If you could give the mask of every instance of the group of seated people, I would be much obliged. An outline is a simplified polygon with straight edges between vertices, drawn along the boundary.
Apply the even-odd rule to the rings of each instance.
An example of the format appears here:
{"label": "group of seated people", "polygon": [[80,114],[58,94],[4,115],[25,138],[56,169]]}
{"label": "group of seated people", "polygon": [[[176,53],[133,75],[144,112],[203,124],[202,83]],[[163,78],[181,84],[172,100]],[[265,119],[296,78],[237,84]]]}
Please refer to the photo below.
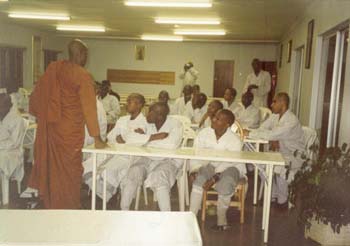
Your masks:
{"label": "group of seated people", "polygon": [[[242,151],[243,142],[240,137],[230,129],[237,119],[244,128],[244,135],[250,137],[269,140],[272,150],[281,152],[287,164],[288,168],[281,167],[276,170],[276,178],[273,187],[273,198],[277,199],[277,203],[282,204],[288,202],[288,184],[303,162],[293,155],[295,150],[304,151],[305,147],[303,132],[298,119],[289,109],[289,96],[285,93],[280,93],[276,95],[271,106],[273,114],[260,125],[259,109],[252,104],[254,97],[250,91],[245,92],[241,99],[241,104],[236,102],[236,90],[232,88],[225,89],[224,101],[214,100],[206,105],[207,98],[205,94],[198,91],[194,93],[192,86],[186,85],[183,89],[183,96],[177,99],[174,104],[169,104],[169,95],[165,90],[159,93],[158,102],[151,105],[146,116],[142,112],[145,102],[144,96],[137,93],[130,94],[127,99],[126,110],[128,114],[119,118],[116,123],[106,136],[106,127],[101,127],[102,123],[107,125],[107,121],[100,122],[101,136],[105,135],[109,144],[122,144],[170,149],[175,149],[181,146],[184,128],[181,122],[171,115],[182,115],[187,117],[194,123],[198,123],[200,128],[194,142],[194,148],[202,148],[233,151]],[[116,192],[119,187],[121,191],[120,206],[122,210],[129,210],[133,199],[136,198],[137,190],[142,186],[151,188],[157,198],[159,209],[165,211],[171,211],[170,191],[179,175],[188,175],[182,173],[183,160],[168,158],[161,158],[97,155],[98,166],[102,162],[107,170],[107,202]],[[246,177],[246,164],[207,162],[191,160],[190,165],[190,171],[196,173],[190,197],[190,210],[196,214],[201,206],[203,189],[207,189],[216,183],[215,188],[218,193],[217,222],[213,229],[218,230],[226,230],[228,226],[226,214],[231,198],[240,179]],[[92,158],[85,157],[83,178],[86,184],[91,185]],[[97,182],[97,194],[102,197],[103,180],[100,176]]]}

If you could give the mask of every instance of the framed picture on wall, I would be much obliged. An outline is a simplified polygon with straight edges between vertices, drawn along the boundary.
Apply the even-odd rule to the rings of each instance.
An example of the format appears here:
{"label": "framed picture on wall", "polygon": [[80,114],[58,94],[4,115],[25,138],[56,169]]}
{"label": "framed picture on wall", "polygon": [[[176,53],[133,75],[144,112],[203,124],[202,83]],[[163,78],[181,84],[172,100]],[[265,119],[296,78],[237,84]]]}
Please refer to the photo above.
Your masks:
{"label": "framed picture on wall", "polygon": [[306,70],[310,68],[311,61],[311,57],[312,45],[313,39],[314,23],[314,19],[312,19],[308,24],[307,34],[306,47],[305,65]]}
{"label": "framed picture on wall", "polygon": [[290,63],[291,62],[292,48],[292,40],[289,40],[288,45],[288,47],[287,51],[288,49],[287,59],[287,63]]}
{"label": "framed picture on wall", "polygon": [[283,67],[282,66],[283,52],[283,44],[280,44],[279,57],[279,68]]}
{"label": "framed picture on wall", "polygon": [[135,59],[141,61],[143,61],[145,58],[145,46],[143,45],[136,45],[135,48]]}

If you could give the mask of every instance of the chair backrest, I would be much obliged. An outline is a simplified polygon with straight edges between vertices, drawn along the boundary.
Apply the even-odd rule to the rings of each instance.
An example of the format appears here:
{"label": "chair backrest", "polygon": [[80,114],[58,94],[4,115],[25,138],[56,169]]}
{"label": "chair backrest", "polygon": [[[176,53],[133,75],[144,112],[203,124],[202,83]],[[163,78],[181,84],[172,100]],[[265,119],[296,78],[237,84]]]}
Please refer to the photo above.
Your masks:
{"label": "chair backrest", "polygon": [[318,144],[318,136],[316,130],[312,128],[306,126],[302,126],[302,127],[304,134],[305,148],[307,156],[309,159],[314,160],[316,159],[318,154],[317,151],[309,149],[312,147],[312,146]]}
{"label": "chair backrest", "polygon": [[232,123],[231,130],[239,136],[242,141],[243,141],[244,137],[243,132],[243,128],[242,128],[240,123],[236,120],[235,121],[233,125]]}
{"label": "chair backrest", "polygon": [[259,107],[260,119],[260,124],[266,120],[272,113],[270,109],[266,107]]}
{"label": "chair backrest", "polygon": [[24,135],[23,138],[22,144],[23,148],[29,148],[34,145],[36,133],[37,128],[37,124],[35,123],[31,123],[30,121],[26,120],[27,121],[26,125],[27,124],[26,130]]}
{"label": "chair backrest", "polygon": [[195,131],[191,128],[191,121],[187,117],[180,115],[170,115],[169,117],[175,118],[176,119],[180,121],[183,125],[184,133],[183,131],[183,136],[182,147],[186,147],[189,139],[195,139],[196,135],[197,135]]}

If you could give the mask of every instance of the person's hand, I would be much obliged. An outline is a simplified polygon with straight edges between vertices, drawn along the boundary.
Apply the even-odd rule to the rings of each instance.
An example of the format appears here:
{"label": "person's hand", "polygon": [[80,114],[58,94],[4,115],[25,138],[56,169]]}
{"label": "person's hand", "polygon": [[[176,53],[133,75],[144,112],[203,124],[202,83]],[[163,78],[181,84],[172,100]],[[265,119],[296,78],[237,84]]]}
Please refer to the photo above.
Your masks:
{"label": "person's hand", "polygon": [[248,90],[250,93],[252,89],[257,89],[260,87],[256,86],[258,85],[252,84],[248,86]]}
{"label": "person's hand", "polygon": [[220,176],[218,175],[220,174],[215,174],[213,177],[205,182],[202,187],[203,187],[203,189],[207,191],[218,181]]}
{"label": "person's hand", "polygon": [[96,136],[98,137],[94,137],[95,143],[95,147],[96,149],[100,149],[107,148],[108,146],[108,144],[102,140],[100,136]]}
{"label": "person's hand", "polygon": [[165,132],[161,132],[161,133],[152,134],[149,140],[150,141],[161,140],[166,138],[166,136],[167,138],[169,134]]}
{"label": "person's hand", "polygon": [[138,128],[133,131],[140,134],[145,134],[144,130],[140,128]]}
{"label": "person's hand", "polygon": [[125,142],[121,135],[118,135],[116,138],[117,143],[121,144],[125,144]]}
{"label": "person's hand", "polygon": [[279,151],[280,147],[279,145],[279,141],[275,140],[273,141],[269,141],[270,149],[273,151]]}
{"label": "person's hand", "polygon": [[246,129],[243,129],[243,136],[247,137],[248,136],[249,136],[250,131]]}

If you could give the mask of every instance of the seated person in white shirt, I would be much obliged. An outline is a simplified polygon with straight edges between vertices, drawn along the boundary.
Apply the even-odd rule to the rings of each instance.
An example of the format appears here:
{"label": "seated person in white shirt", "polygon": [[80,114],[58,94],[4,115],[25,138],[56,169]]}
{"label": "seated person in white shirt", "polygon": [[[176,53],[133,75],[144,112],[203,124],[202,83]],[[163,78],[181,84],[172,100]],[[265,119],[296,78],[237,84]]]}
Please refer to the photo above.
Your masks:
{"label": "seated person in white shirt", "polygon": [[[144,135],[137,132],[141,130],[143,131],[146,129],[147,121],[141,111],[145,103],[145,99],[143,95],[137,93],[133,93],[128,96],[126,108],[128,115],[121,117],[117,122],[114,128],[109,133],[107,137],[109,144],[115,144],[142,145],[144,142]],[[110,156],[104,155],[98,155],[98,163],[106,162],[105,167],[107,170],[107,201],[114,195],[121,181],[125,176],[128,169],[131,164],[131,158],[127,156],[114,155]],[[84,163],[84,177],[87,183],[91,188],[91,182],[92,160],[90,159]],[[103,181],[101,178],[97,183],[97,195],[102,196]],[[132,160],[137,160],[137,157]]]}
{"label": "seated person in white shirt", "polygon": [[235,114],[240,107],[241,107],[237,101],[236,102],[236,97],[237,93],[236,89],[230,87],[225,90],[224,97],[224,101],[222,101],[223,105],[224,105],[224,109],[228,109],[232,111]]}
{"label": "seated person in white shirt", "polygon": [[190,119],[192,123],[194,123],[199,124],[202,118],[205,114],[207,111],[207,104],[206,106],[207,96],[203,93],[198,93],[200,94],[193,95],[191,102],[186,104],[186,109],[184,115]]}
{"label": "seated person in white shirt", "polygon": [[192,95],[192,86],[188,85],[185,85],[182,91],[184,95],[176,99],[173,110],[174,110],[174,114],[179,115],[184,115],[185,109],[186,104],[191,101]]}
{"label": "seated person in white shirt", "polygon": [[[5,179],[1,177],[4,176],[7,178],[14,177],[16,180],[21,181],[24,175],[23,164],[23,160],[22,139],[24,135],[26,129],[25,122],[19,114],[16,108],[12,107],[11,99],[9,95],[2,93],[0,95],[0,179],[3,180],[2,186],[8,185]],[[9,204],[5,197],[3,205]]]}
{"label": "seated person in white shirt", "polygon": [[[151,158],[153,157],[141,157],[137,162],[133,163],[127,173],[127,175],[121,184],[121,210],[128,210],[132,201],[136,196],[137,188],[143,185],[152,189],[158,200],[158,205],[161,211],[171,211],[170,198],[170,192],[171,188],[174,184],[183,164],[182,160],[173,159],[165,157]],[[181,122],[168,116],[169,110],[168,105],[164,103],[159,102],[150,106],[149,112],[147,116],[147,120],[148,124],[144,132],[145,144],[144,146],[149,147],[168,149],[175,149],[179,147],[181,143],[183,134],[183,128]]]}
{"label": "seated person in white shirt", "polygon": [[212,121],[215,116],[215,115],[219,110],[223,109],[223,104],[218,100],[214,100],[210,102],[208,106],[207,112],[202,118],[199,124],[199,128],[203,128],[210,127]]}
{"label": "seated person in white shirt", "polygon": [[277,94],[274,98],[271,106],[273,114],[265,121],[262,124],[258,129],[250,131],[244,130],[245,136],[256,138],[269,140],[271,149],[274,151],[279,151],[282,155],[286,163],[286,167],[276,167],[274,170],[276,174],[274,181],[272,193],[272,197],[277,199],[277,203],[286,207],[288,199],[288,185],[294,178],[295,173],[301,168],[303,161],[301,158],[293,156],[296,150],[303,152],[305,149],[304,135],[302,127],[298,119],[289,109],[289,104],[290,100],[287,93],[282,92]]}
{"label": "seated person in white shirt", "polygon": [[254,99],[254,95],[250,92],[248,91],[242,95],[242,99],[241,99],[243,107],[241,107],[237,110],[235,114],[236,118],[237,121],[241,124],[242,128],[247,129],[255,129],[259,127],[260,119],[260,114],[259,109],[252,104],[252,103]]}
{"label": "seated person in white shirt", "polygon": [[175,114],[174,111],[174,107],[169,102],[169,98],[170,100],[169,93],[165,90],[163,90],[159,92],[158,97],[158,101],[161,102],[166,103],[169,107],[170,112],[168,113],[171,115]]}
{"label": "seated person in white shirt", "polygon": [[120,106],[117,97],[110,95],[111,85],[109,81],[108,80],[104,80],[101,85],[97,99],[101,101],[107,115],[107,119],[108,127],[107,132],[109,132],[114,126],[120,113]]}
{"label": "seated person in white shirt", "polygon": [[[215,189],[218,193],[217,218],[217,224],[212,228],[215,230],[227,230],[229,227],[227,221],[226,214],[231,198],[240,179],[246,175],[246,169],[244,164],[232,164],[216,162],[195,161],[191,161],[191,170],[194,170],[199,167],[198,173],[193,183],[193,185],[190,200],[190,210],[197,215],[198,211],[201,207],[203,193],[203,189],[208,190],[215,183]],[[241,151],[242,143],[239,137],[230,130],[231,126],[235,120],[233,113],[230,110],[224,109],[217,112],[210,127],[205,128],[199,132],[194,144],[195,148],[211,149],[233,151]]]}

